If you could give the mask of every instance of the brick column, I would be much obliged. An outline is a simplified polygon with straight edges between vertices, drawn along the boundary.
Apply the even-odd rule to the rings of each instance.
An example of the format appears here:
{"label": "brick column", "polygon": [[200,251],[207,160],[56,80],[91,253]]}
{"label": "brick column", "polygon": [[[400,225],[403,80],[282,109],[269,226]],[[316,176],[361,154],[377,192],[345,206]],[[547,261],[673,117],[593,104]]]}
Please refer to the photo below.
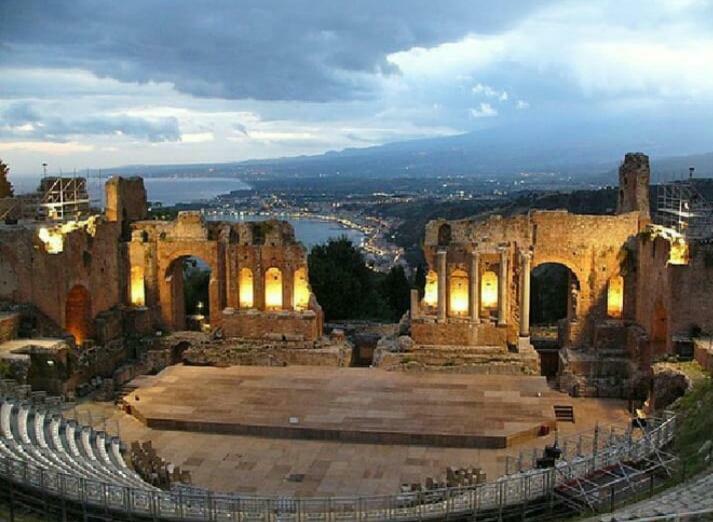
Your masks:
{"label": "brick column", "polygon": [[530,282],[531,260],[532,254],[528,251],[521,251],[521,276],[520,299],[520,316],[519,333],[520,337],[529,337],[530,333]]}
{"label": "brick column", "polygon": [[413,288],[415,289],[411,289],[410,296],[410,319],[416,319],[420,316],[419,304],[420,298],[418,289]]}
{"label": "brick column", "polygon": [[447,253],[446,250],[439,250],[437,254],[438,298],[438,321],[445,322],[447,310],[447,291],[446,293],[447,285],[447,276],[446,278],[447,266],[446,257]]}
{"label": "brick column", "polygon": [[470,271],[469,280],[470,284],[469,289],[469,306],[470,318],[473,323],[480,323],[480,256],[479,252],[473,251],[470,257]]}
{"label": "brick column", "polygon": [[503,326],[507,324],[506,314],[507,312],[507,291],[508,287],[507,278],[507,270],[508,260],[507,255],[508,251],[507,247],[500,247],[500,262],[498,286],[498,325]]}

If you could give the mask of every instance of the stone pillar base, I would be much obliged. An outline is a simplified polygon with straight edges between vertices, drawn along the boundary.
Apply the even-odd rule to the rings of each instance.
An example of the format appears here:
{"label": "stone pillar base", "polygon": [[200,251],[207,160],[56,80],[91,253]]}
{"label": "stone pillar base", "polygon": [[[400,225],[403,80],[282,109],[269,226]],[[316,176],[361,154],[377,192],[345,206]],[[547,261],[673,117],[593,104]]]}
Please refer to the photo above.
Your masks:
{"label": "stone pillar base", "polygon": [[522,336],[518,337],[517,347],[517,351],[520,352],[532,348],[530,340],[530,336]]}

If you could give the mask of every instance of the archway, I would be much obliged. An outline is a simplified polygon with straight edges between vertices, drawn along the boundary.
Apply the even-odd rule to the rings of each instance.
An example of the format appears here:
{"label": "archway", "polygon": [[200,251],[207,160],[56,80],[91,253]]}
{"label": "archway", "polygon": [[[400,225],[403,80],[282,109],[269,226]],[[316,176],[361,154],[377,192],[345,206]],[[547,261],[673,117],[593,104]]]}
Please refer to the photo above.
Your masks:
{"label": "archway", "polygon": [[170,314],[174,330],[202,330],[209,327],[213,287],[212,282],[212,273],[209,265],[199,257],[193,256],[182,256],[172,261],[166,271],[165,278],[170,287]]}
{"label": "archway", "polygon": [[580,288],[578,278],[570,268],[563,264],[555,262],[546,262],[538,265],[531,270],[530,321],[531,342],[540,355],[542,375],[553,378],[557,375],[559,367],[559,351],[565,344],[569,321],[575,321],[578,315],[578,297]]}
{"label": "archway", "polygon": [[283,295],[282,272],[279,268],[271,267],[266,270],[265,275],[265,306],[266,310],[279,310],[283,308]]}
{"label": "archway", "polygon": [[88,290],[82,285],[76,285],[68,292],[65,305],[65,329],[74,337],[76,345],[80,345],[93,335],[92,312],[91,296]]}

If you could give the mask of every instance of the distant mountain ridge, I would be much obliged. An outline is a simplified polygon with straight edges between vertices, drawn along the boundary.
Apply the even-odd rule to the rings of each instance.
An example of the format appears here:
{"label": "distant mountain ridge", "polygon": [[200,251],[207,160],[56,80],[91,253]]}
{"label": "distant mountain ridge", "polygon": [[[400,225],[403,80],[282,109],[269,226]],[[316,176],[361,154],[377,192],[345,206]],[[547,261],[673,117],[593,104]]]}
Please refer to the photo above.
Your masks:
{"label": "distant mountain ridge", "polygon": [[662,122],[655,125],[623,125],[612,130],[611,125],[565,126],[554,127],[546,124],[526,129],[496,128],[443,137],[396,142],[363,148],[352,148],[316,155],[212,164],[127,166],[104,170],[109,173],[154,176],[182,175],[191,176],[238,176],[248,178],[252,176],[321,177],[328,176],[378,178],[406,177],[411,178],[446,176],[509,177],[525,172],[552,172],[577,178],[590,177],[613,181],[617,167],[626,152],[640,151],[651,155],[654,173],[667,177],[687,172],[689,165],[694,165],[698,174],[703,177],[713,176],[713,152],[708,152],[713,144],[711,132],[687,127],[673,140],[662,140]]}

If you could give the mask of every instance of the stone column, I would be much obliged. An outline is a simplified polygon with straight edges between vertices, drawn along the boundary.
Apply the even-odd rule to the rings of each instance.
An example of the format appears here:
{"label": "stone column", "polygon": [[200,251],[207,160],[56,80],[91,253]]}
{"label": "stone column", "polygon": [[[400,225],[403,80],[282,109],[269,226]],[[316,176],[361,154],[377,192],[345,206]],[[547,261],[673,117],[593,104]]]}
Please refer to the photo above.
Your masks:
{"label": "stone column", "polygon": [[521,276],[520,299],[520,316],[519,333],[520,337],[529,337],[530,325],[530,282],[531,260],[532,254],[528,251],[521,251]]}
{"label": "stone column", "polygon": [[509,286],[507,281],[508,247],[500,247],[500,264],[498,286],[498,325],[503,326],[507,324],[506,313],[507,315],[507,291]]}
{"label": "stone column", "polygon": [[470,284],[469,289],[469,309],[471,321],[476,324],[480,322],[480,254],[476,251],[472,251],[470,258],[470,271],[469,280]]}
{"label": "stone column", "polygon": [[418,318],[420,314],[420,309],[419,311],[420,306],[419,301],[420,303],[420,298],[418,289],[413,288],[415,289],[411,289],[410,296],[410,317],[412,320]]}
{"label": "stone column", "polygon": [[446,260],[447,250],[439,250],[437,254],[438,298],[438,321],[445,322],[447,313],[447,291],[446,293],[447,285],[447,264]]}

